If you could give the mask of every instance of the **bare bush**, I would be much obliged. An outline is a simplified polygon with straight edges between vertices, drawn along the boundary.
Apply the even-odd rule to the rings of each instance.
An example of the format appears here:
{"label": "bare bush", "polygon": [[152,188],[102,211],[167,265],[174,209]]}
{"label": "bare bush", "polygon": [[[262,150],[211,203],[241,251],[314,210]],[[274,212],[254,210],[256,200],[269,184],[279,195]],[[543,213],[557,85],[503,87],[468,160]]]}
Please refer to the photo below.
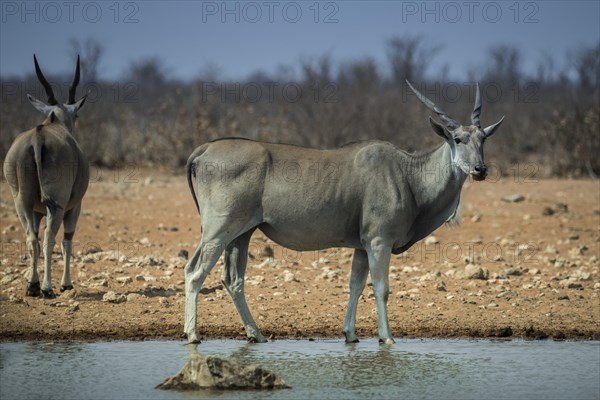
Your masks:
{"label": "bare bush", "polygon": [[[218,70],[187,83],[169,79],[169,72],[159,58],[135,61],[121,81],[86,81],[89,103],[78,121],[77,139],[93,164],[108,167],[119,167],[131,162],[181,169],[193,148],[209,140],[230,136],[327,148],[358,140],[377,139],[387,140],[409,151],[423,150],[439,142],[427,123],[428,112],[407,90],[404,77],[411,78],[417,87],[466,124],[473,103],[474,83],[427,80],[423,74],[434,54],[434,48],[425,46],[422,38],[395,38],[388,43],[392,75],[386,78],[373,60],[368,58],[346,63],[336,70],[327,56],[300,64],[298,74],[287,72],[272,76],[258,72],[247,80],[238,82],[217,80]],[[489,52],[495,62],[480,73],[484,99],[483,123],[507,116],[501,131],[489,144],[488,161],[499,167],[501,173],[510,174],[516,164],[534,163],[539,176],[595,176],[600,172],[599,158],[600,105],[598,100],[600,77],[600,44],[589,48],[583,48],[569,55],[571,63],[561,70],[550,56],[542,57],[540,67],[532,77],[525,76],[520,68],[521,55],[516,48],[509,46],[494,47]],[[41,120],[25,98],[27,93],[35,94],[43,91],[31,75],[24,79],[2,78],[0,93],[0,156],[3,160],[11,142],[24,126],[33,126]],[[95,52],[92,43],[81,45],[83,65],[97,64],[102,51]],[[52,76],[48,79],[59,87],[68,77]],[[447,75],[443,68],[435,76],[443,77]],[[86,60],[87,54],[98,57],[94,60]]]}

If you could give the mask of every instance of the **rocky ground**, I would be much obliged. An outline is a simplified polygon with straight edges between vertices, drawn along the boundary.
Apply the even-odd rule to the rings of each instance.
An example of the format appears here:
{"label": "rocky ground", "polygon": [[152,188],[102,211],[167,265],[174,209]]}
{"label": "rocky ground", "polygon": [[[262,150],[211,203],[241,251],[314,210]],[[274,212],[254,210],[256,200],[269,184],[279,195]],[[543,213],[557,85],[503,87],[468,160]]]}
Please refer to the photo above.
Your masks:
{"label": "rocky ground", "polygon": [[[390,277],[389,320],[394,337],[499,337],[577,339],[600,339],[600,185],[597,181],[506,178],[482,182],[467,182],[463,191],[462,224],[455,228],[443,227],[402,255],[392,257]],[[10,192],[4,180],[0,188],[1,243],[0,266],[0,340],[33,340],[81,339],[85,340],[178,338],[183,331],[185,257],[193,252],[200,238],[200,222],[183,176],[131,168],[116,171],[94,170],[77,233],[72,273],[75,289],[50,300],[25,296],[29,263],[23,230],[16,216]],[[280,247],[258,232],[252,238],[246,282],[247,301],[265,336],[277,338],[340,337],[348,295],[351,250],[343,249],[299,253]],[[204,284],[199,301],[199,332],[207,338],[242,338],[245,333],[231,300],[220,283],[220,262]],[[368,285],[359,303],[357,325],[359,337],[377,336],[376,302]],[[63,262],[57,245],[53,259],[52,281],[58,294]]]}

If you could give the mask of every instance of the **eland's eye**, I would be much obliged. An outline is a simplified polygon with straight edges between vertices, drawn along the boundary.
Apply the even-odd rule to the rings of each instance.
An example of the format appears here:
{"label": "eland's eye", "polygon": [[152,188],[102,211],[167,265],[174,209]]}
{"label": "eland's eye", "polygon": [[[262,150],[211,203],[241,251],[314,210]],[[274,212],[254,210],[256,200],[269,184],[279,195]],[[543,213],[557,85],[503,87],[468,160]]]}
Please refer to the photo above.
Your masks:
{"label": "eland's eye", "polygon": [[457,137],[455,137],[454,140],[456,144],[458,144],[462,143],[461,139]]}

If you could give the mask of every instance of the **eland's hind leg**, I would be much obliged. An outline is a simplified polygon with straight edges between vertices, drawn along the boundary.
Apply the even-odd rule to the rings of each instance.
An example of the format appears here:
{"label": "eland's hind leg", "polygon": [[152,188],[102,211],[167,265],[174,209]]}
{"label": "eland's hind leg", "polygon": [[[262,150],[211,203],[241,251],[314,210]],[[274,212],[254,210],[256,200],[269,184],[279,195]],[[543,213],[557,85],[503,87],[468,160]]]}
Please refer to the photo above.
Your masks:
{"label": "eland's hind leg", "polygon": [[249,241],[254,230],[250,230],[237,238],[225,249],[224,265],[222,277],[223,284],[229,293],[240,316],[243,322],[249,341],[254,342],[263,343],[267,340],[261,333],[255,321],[252,316],[247,304],[244,293],[244,279],[247,262]]}
{"label": "eland's hind leg", "polygon": [[39,231],[39,226],[43,215],[32,210],[33,207],[28,207],[22,204],[16,204],[17,213],[21,223],[25,231],[27,247],[30,260],[30,267],[28,279],[28,285],[26,291],[26,295],[36,297],[41,295],[38,269],[37,267],[40,254],[40,248],[38,235]]}
{"label": "eland's hind leg", "polygon": [[197,334],[197,304],[198,294],[203,283],[225,249],[230,243],[257,224],[253,220],[248,220],[225,218],[214,218],[209,213],[205,213],[203,223],[203,233],[201,242],[186,266],[185,273],[186,300],[184,333],[187,337],[189,343],[198,343],[199,341]]}
{"label": "eland's hind leg", "polygon": [[352,264],[350,283],[350,293],[347,311],[343,327],[343,331],[347,343],[355,343],[359,341],[356,335],[355,328],[357,307],[359,298],[363,291],[365,286],[369,270],[367,253],[363,250],[356,249],[354,253]]}
{"label": "eland's hind leg", "polygon": [[58,231],[63,220],[64,213],[63,209],[57,206],[48,206],[47,209],[45,234],[44,239],[44,279],[41,290],[44,298],[54,298],[57,296],[53,293],[51,278],[51,274],[52,252],[55,245],[56,237]]}
{"label": "eland's hind leg", "polygon": [[199,343],[200,341],[197,335],[197,305],[198,295],[201,287],[206,278],[218,260],[224,249],[226,242],[221,240],[207,241],[207,243],[203,239],[185,268],[185,281],[186,297],[184,333],[187,337],[189,343]]}
{"label": "eland's hind leg", "polygon": [[63,219],[64,229],[64,235],[62,243],[62,251],[64,262],[64,269],[60,288],[61,292],[67,290],[73,289],[73,287],[70,275],[70,260],[72,253],[72,242],[81,208],[79,204],[78,206],[66,212]]}

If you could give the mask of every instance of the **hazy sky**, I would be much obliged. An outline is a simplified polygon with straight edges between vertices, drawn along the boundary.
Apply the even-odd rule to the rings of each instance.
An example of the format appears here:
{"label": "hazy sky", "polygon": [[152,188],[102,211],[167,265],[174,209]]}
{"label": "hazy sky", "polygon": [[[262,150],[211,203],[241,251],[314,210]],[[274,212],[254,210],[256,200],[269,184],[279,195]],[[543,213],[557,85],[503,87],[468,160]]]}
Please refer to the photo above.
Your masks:
{"label": "hazy sky", "polygon": [[0,11],[0,76],[20,76],[33,72],[32,53],[36,53],[45,71],[49,73],[65,73],[73,68],[69,40],[75,37],[83,41],[90,37],[102,42],[105,51],[98,71],[101,78],[118,78],[124,74],[131,62],[153,56],[159,57],[174,77],[186,79],[197,76],[210,65],[219,67],[223,78],[242,79],[259,69],[271,74],[283,66],[297,66],[301,60],[311,60],[328,53],[336,64],[371,56],[382,66],[387,66],[386,41],[395,36],[423,34],[428,45],[441,47],[427,72],[434,74],[447,64],[452,78],[465,78],[468,71],[480,70],[486,65],[486,49],[495,44],[515,44],[522,52],[524,69],[532,74],[543,52],[555,55],[559,66],[567,62],[564,57],[567,51],[594,44],[600,40],[600,1],[434,1],[430,2],[414,1],[230,1],[136,1],[132,2],[98,1],[54,1],[19,2],[2,0]]}

